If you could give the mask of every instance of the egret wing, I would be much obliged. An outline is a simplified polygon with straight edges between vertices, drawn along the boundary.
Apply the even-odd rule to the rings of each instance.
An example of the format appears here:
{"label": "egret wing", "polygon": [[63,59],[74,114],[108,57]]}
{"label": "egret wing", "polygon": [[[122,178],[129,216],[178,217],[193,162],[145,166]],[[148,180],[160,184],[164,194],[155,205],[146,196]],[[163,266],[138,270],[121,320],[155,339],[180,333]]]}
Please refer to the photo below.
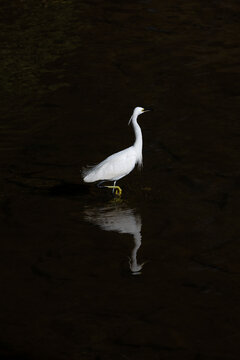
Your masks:
{"label": "egret wing", "polygon": [[110,156],[97,165],[89,169],[85,170],[84,179],[85,182],[92,182],[100,180],[117,180],[121,178],[126,175],[133,170],[136,162],[136,155],[133,147],[128,147],[130,148],[125,149]]}

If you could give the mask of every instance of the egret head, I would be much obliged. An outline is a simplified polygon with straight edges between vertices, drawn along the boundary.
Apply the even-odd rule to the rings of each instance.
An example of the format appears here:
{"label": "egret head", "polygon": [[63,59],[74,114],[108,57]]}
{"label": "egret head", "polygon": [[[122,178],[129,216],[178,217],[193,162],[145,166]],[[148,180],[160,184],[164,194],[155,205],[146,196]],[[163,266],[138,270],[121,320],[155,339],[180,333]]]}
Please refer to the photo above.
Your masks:
{"label": "egret head", "polygon": [[142,108],[143,107],[136,107],[134,110],[133,115],[136,115],[137,116],[147,111],[151,111],[150,110]]}
{"label": "egret head", "polygon": [[134,118],[136,119],[139,115],[145,112],[150,111],[149,109],[145,109],[141,107],[136,107],[134,110],[132,115],[128,123],[129,125],[133,119]]}

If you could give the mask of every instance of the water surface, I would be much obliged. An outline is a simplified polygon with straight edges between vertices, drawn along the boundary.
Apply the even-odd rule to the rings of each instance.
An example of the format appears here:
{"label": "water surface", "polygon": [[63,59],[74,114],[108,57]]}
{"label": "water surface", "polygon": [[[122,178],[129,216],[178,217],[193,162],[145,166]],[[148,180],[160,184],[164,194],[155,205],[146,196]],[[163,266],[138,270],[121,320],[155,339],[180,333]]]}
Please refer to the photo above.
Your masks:
{"label": "water surface", "polygon": [[[112,359],[121,360],[150,359],[219,360],[239,359],[239,123],[238,119],[239,107],[239,6],[236,0],[226,2],[124,1],[119,4],[112,1],[27,1],[2,2],[0,75],[1,81],[0,136],[1,196],[1,249],[0,354],[3,359]],[[93,164],[133,143],[133,132],[127,123],[135,106],[153,106],[155,111],[139,118],[144,137],[143,170],[134,172],[119,182],[123,190],[122,201],[115,201],[110,191],[82,184],[80,169],[87,164]]]}

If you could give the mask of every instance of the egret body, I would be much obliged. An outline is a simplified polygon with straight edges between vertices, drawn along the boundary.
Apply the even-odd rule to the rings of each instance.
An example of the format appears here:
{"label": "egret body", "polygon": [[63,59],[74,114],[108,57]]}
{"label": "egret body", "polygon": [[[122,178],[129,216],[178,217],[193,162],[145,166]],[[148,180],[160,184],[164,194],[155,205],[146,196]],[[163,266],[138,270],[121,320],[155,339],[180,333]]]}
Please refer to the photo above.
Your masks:
{"label": "egret body", "polygon": [[135,141],[133,145],[108,157],[97,165],[87,168],[83,168],[83,178],[84,182],[89,183],[93,182],[100,181],[99,185],[106,181],[112,181],[115,183],[111,186],[102,186],[105,187],[112,188],[114,193],[115,189],[118,196],[121,196],[122,191],[120,187],[116,186],[116,182],[120,179],[127,175],[134,169],[135,165],[138,165],[141,169],[142,163],[142,148],[143,142],[141,129],[137,121],[138,116],[143,113],[150,110],[145,109],[141,107],[136,107],[129,121],[129,124],[132,123],[135,135]]}

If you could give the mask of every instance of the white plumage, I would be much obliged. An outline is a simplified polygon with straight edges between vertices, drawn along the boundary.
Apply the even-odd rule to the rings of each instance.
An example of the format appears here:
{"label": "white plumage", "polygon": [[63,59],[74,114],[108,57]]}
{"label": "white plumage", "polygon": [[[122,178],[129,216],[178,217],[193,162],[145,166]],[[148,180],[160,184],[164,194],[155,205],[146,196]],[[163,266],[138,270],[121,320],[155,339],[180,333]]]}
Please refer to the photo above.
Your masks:
{"label": "white plumage", "polygon": [[132,123],[135,135],[135,141],[133,145],[108,157],[97,165],[88,168],[84,168],[82,172],[83,176],[83,181],[89,183],[99,181],[114,181],[114,186],[103,186],[109,188],[116,189],[116,194],[121,196],[122,189],[118,186],[116,186],[116,181],[129,174],[134,168],[137,163],[140,168],[142,165],[142,134],[141,129],[137,121],[138,116],[144,112],[150,111],[137,106],[134,110],[129,122]]}
{"label": "white plumage", "polygon": [[132,171],[135,166],[136,160],[136,154],[135,150],[132,145],[131,147],[116,153],[108,157],[103,161],[97,165],[91,168],[84,171],[84,182],[94,182],[99,180],[103,180],[116,181],[120,179],[125,176]]}

